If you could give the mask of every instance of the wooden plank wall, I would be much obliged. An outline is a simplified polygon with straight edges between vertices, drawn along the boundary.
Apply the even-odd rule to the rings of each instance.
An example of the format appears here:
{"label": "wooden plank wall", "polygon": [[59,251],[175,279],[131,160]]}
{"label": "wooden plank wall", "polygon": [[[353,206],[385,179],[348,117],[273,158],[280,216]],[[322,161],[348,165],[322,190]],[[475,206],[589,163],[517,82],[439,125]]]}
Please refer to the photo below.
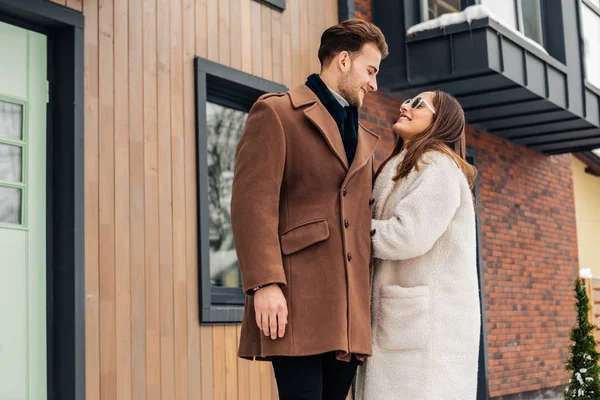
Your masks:
{"label": "wooden plank wall", "polygon": [[241,326],[199,326],[198,315],[194,92],[193,57],[197,55],[292,87],[303,82],[310,73],[318,71],[317,51],[321,32],[337,22],[337,0],[287,0],[287,10],[282,14],[253,0],[51,0],[83,12],[85,16],[85,143],[86,348],[87,400],[164,399],[273,399],[277,397],[270,364],[239,360],[235,355]]}

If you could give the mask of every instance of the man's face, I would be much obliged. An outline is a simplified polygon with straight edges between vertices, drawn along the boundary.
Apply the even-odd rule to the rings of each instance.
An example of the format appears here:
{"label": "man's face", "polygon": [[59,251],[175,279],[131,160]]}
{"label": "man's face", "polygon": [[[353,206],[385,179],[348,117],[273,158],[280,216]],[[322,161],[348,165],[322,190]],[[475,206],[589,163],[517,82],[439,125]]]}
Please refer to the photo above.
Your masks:
{"label": "man's face", "polygon": [[343,70],[343,74],[338,86],[339,94],[347,100],[351,106],[360,107],[363,105],[365,96],[368,92],[377,90],[377,83],[376,78],[381,60],[381,54],[377,47],[371,43],[366,43],[354,58],[348,57],[342,66]]}

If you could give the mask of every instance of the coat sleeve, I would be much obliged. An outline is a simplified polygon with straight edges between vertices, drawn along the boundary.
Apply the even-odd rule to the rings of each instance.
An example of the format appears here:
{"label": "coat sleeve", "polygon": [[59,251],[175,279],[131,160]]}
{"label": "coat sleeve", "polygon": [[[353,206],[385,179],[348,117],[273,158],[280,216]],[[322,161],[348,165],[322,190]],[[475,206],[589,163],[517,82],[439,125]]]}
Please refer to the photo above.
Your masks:
{"label": "coat sleeve", "polygon": [[267,101],[259,100],[251,109],[237,148],[232,189],[231,210],[231,219],[235,245],[241,272],[243,291],[248,294],[253,294],[252,288],[263,285],[275,283],[286,286],[286,280],[282,262],[278,229],[280,195],[285,163],[285,141],[282,124],[275,110]]}
{"label": "coat sleeve", "polygon": [[373,257],[385,260],[404,260],[420,256],[428,252],[447,229],[460,204],[460,183],[458,174],[462,173],[454,162],[446,156],[437,154],[426,164],[422,162],[418,174],[407,196],[401,199],[396,206],[392,218],[385,220],[372,220],[373,236]]}

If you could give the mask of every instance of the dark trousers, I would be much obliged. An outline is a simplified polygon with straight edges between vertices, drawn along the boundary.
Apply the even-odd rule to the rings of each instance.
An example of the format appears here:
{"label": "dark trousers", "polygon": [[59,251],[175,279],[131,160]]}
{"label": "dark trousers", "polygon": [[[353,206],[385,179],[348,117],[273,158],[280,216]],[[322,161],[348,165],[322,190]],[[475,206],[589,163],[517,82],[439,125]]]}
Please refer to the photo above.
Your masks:
{"label": "dark trousers", "polygon": [[277,383],[280,400],[345,400],[357,370],[358,362],[353,358],[351,362],[338,361],[335,357],[335,352],[311,356],[290,357],[274,356],[272,362]]}

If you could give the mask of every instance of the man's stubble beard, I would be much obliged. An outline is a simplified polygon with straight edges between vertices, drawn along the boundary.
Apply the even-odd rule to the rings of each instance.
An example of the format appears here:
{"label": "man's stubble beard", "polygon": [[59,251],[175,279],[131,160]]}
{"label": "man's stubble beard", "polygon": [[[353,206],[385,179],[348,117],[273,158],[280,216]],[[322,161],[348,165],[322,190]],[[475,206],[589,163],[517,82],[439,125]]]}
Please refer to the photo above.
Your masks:
{"label": "man's stubble beard", "polygon": [[359,95],[359,91],[355,86],[354,80],[352,78],[352,74],[353,70],[352,69],[345,74],[341,81],[339,85],[339,94],[352,106],[357,108],[361,106],[361,101]]}

